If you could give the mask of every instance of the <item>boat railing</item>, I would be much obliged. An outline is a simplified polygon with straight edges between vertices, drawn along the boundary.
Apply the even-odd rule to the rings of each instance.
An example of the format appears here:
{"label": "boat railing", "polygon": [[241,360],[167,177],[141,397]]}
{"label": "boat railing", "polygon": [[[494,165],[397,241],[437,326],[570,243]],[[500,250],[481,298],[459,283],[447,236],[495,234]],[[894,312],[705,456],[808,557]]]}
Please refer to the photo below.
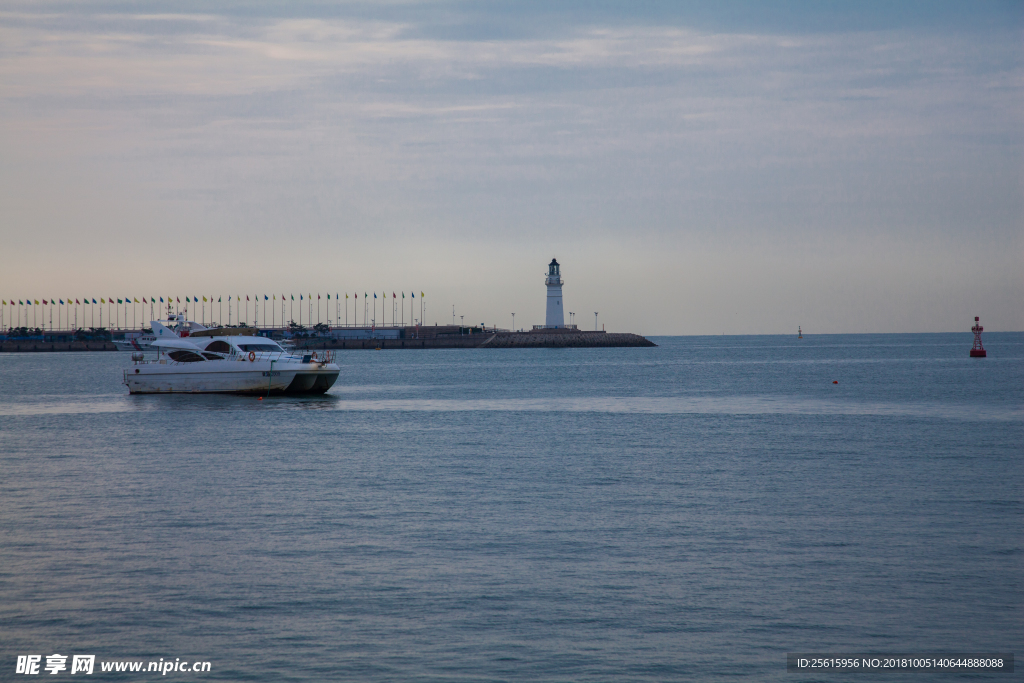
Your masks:
{"label": "boat railing", "polygon": [[[224,360],[240,362],[260,362],[290,360],[300,362],[308,359],[320,363],[335,363],[335,351],[327,350],[318,350],[303,354],[283,351],[259,351],[244,352],[237,354],[219,354],[209,353],[209,355],[215,355]],[[176,361],[163,353],[160,358],[145,358],[142,353],[132,353],[132,360],[135,365],[147,364],[188,365],[198,361]],[[213,359],[204,357],[204,361]],[[205,357],[208,352],[202,352]]]}

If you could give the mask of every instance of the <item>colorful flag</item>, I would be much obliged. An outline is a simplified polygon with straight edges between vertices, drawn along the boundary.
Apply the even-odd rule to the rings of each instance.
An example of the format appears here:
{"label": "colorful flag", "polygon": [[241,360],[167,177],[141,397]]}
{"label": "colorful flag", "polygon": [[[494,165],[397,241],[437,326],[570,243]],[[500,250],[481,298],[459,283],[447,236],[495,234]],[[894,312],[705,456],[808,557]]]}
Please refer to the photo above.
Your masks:
{"label": "colorful flag", "polygon": [[251,300],[250,299],[249,295],[246,295],[246,300],[247,302]]}
{"label": "colorful flag", "polygon": [[325,296],[327,296],[327,300],[330,300],[330,296],[329,293]]}
{"label": "colorful flag", "polygon": [[425,297],[425,293],[421,291],[421,298]]}
{"label": "colorful flag", "polygon": [[218,303],[219,303],[223,302],[221,301],[222,297],[219,296],[218,299]]}
{"label": "colorful flag", "polygon": [[96,304],[97,303],[95,298],[93,298],[92,301],[93,304]]}
{"label": "colorful flag", "polygon": [[300,301],[303,301],[304,299],[302,294],[300,294]]}
{"label": "colorful flag", "polygon": [[374,298],[377,299],[377,295],[375,291]]}
{"label": "colorful flag", "polygon": [[103,297],[100,298],[100,303],[103,304],[107,303],[106,302]]}
{"label": "colorful flag", "polygon": [[207,297],[205,296],[203,296],[202,299],[204,303],[207,302]]}
{"label": "colorful flag", "polygon": [[[137,298],[133,298],[135,304],[136,303],[140,303]],[[145,297],[144,298],[145,300]]]}
{"label": "colorful flag", "polygon": [[397,295],[393,290],[393,299],[397,299]]}
{"label": "colorful flag", "polygon": [[415,298],[415,296],[414,292],[410,292],[411,298]]}
{"label": "colorful flag", "polygon": [[405,295],[404,290],[403,293],[403,299],[406,298]]}
{"label": "colorful flag", "polygon": [[349,296],[346,292],[346,300],[349,299]]}
{"label": "colorful flag", "polygon": [[145,296],[144,297],[142,301],[143,304],[148,303]]}
{"label": "colorful flag", "polygon": [[291,300],[294,301],[294,295],[291,295]]}
{"label": "colorful flag", "polygon": [[34,304],[36,305],[40,305],[40,304],[39,300],[34,300]]}
{"label": "colorful flag", "polygon": [[265,301],[268,300],[270,299],[266,296],[268,295],[264,295]]}
{"label": "colorful flag", "polygon": [[43,299],[43,305],[48,305],[46,299]]}

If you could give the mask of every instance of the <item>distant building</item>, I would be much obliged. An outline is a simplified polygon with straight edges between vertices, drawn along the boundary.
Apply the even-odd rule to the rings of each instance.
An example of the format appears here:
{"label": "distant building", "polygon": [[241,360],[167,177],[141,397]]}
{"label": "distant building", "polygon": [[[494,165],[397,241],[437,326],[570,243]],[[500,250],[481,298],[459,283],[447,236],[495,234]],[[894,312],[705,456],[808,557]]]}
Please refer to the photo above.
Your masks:
{"label": "distant building", "polygon": [[565,328],[562,300],[562,286],[563,282],[560,277],[560,265],[554,257],[549,265],[549,270],[545,282],[547,289],[547,303],[545,328]]}

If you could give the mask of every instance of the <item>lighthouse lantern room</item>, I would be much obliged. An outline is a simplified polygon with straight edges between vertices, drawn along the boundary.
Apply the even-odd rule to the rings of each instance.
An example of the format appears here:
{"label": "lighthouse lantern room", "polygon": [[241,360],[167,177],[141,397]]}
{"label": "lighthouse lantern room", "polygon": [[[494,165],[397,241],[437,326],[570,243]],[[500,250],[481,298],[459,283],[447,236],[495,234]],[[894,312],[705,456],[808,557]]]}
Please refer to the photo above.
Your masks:
{"label": "lighthouse lantern room", "polygon": [[564,328],[564,316],[562,302],[562,286],[563,282],[560,277],[560,265],[554,257],[549,265],[549,270],[545,282],[547,289],[547,303],[545,328]]}

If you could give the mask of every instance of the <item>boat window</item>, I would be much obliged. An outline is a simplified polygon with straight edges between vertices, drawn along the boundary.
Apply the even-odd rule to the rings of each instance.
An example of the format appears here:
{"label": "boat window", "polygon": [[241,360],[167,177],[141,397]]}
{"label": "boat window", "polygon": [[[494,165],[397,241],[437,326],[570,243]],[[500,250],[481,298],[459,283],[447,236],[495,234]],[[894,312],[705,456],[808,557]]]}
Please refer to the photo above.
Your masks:
{"label": "boat window", "polygon": [[185,350],[176,350],[168,353],[168,356],[173,360],[177,362],[182,362],[186,363],[191,362],[198,362],[206,360],[200,355],[191,351]]}
{"label": "boat window", "polygon": [[222,356],[216,354],[205,352],[203,352],[203,356],[208,360],[223,360]]}
{"label": "boat window", "polygon": [[273,343],[249,343],[241,344],[241,343],[237,346],[244,352],[254,351],[255,352],[280,352],[281,348]]}
{"label": "boat window", "polygon": [[207,346],[204,351],[222,353],[231,353],[231,346],[225,341],[221,340],[215,340]]}

